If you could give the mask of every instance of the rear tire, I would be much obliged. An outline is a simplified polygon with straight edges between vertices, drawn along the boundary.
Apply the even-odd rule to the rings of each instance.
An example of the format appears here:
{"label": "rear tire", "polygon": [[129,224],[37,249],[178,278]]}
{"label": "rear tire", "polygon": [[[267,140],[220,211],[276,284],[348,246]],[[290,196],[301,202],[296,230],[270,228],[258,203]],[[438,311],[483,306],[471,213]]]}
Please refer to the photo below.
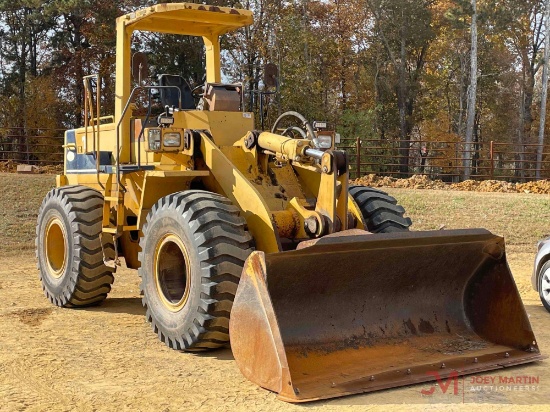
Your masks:
{"label": "rear tire", "polygon": [[187,190],[161,198],[150,211],[143,229],[143,236],[140,241],[141,250],[139,254],[141,285],[146,316],[160,340],[173,349],[192,351],[218,348],[229,342],[229,316],[245,260],[252,251],[252,238],[245,229],[245,220],[239,216],[239,209],[223,196],[200,190]]}
{"label": "rear tire", "polygon": [[405,210],[402,206],[398,205],[396,199],[381,190],[363,186],[350,186],[349,192],[357,204],[363,216],[366,226],[365,230],[374,233],[384,233],[408,231],[412,223],[411,219],[404,217]]}
{"label": "rear tire", "polygon": [[539,273],[539,281],[538,279],[539,285],[538,289],[539,291],[539,296],[543,305],[548,312],[550,312],[550,261],[547,261],[542,267]]}
{"label": "rear tire", "polygon": [[[103,197],[98,191],[84,186],[64,186],[50,191],[46,196],[39,210],[36,232],[36,258],[43,290],[46,296],[53,304],[63,307],[80,307],[100,304],[107,296],[114,280],[113,269],[104,265],[100,238],[102,229]],[[109,240],[104,246],[106,256],[113,257],[114,249],[111,236]]]}

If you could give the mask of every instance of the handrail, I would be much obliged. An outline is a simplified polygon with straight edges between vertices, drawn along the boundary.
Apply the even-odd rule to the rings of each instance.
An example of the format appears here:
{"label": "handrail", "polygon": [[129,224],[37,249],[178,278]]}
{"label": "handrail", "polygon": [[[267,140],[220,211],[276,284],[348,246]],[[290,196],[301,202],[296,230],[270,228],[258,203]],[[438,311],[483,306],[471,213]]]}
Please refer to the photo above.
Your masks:
{"label": "handrail", "polygon": [[[85,96],[85,109],[84,107],[85,115],[85,133],[86,145],[88,145],[88,122],[91,121],[92,128],[93,150],[95,154],[96,172],[96,179],[101,188],[105,189],[104,185],[101,183],[99,175],[100,169],[100,128],[101,118],[100,114],[101,96],[100,90],[101,86],[100,76],[97,74],[88,75],[83,77]],[[94,118],[92,84],[91,82],[94,78],[96,82],[96,100],[95,109],[96,115]],[[89,113],[91,118],[88,120]],[[96,134],[96,125],[97,127],[97,137]],[[88,112],[88,104],[89,108],[90,113]]]}
{"label": "handrail", "polygon": [[103,120],[111,120],[113,124],[114,122],[114,115],[105,115],[107,116],[103,116],[99,117],[99,122],[101,122]]}

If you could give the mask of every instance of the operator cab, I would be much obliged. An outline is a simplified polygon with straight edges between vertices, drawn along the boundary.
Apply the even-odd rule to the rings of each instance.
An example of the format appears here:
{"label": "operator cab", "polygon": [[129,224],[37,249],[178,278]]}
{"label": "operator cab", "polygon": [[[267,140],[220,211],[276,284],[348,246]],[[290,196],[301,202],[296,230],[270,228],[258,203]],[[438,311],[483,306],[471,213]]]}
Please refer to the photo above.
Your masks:
{"label": "operator cab", "polygon": [[[157,95],[156,99],[164,111],[168,107],[171,112],[181,110],[197,110],[237,112],[243,110],[243,103],[242,84],[209,83],[204,81],[192,88],[189,83],[183,76],[175,74],[160,74],[158,77],[158,90],[152,85],[152,94]],[[133,56],[132,74],[135,82],[139,87],[148,76],[148,71],[147,54],[140,52],[136,52]],[[153,104],[149,100],[148,105]]]}
{"label": "operator cab", "polygon": [[160,100],[163,107],[168,106],[178,108],[180,104],[179,100],[181,95],[181,109],[184,110],[192,110],[196,108],[192,92],[190,87],[183,77],[179,75],[161,74],[159,77],[159,84],[161,87],[172,86],[171,88],[160,88]]}
{"label": "operator cab", "polygon": [[163,74],[159,76],[160,96],[160,101],[163,107],[167,106],[174,109],[180,109],[180,103],[179,99],[181,94],[181,110],[197,110],[237,112],[243,110],[242,101],[242,84],[202,83],[192,89],[182,76],[178,75]]}

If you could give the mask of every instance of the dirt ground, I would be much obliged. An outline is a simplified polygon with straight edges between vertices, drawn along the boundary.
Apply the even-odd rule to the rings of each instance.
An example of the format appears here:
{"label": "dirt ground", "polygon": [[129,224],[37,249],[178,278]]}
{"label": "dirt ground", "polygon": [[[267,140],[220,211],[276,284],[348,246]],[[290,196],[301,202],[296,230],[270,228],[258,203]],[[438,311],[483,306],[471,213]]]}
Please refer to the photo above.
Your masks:
{"label": "dirt ground", "polygon": [[[139,292],[137,272],[125,269],[117,271],[112,293],[101,307],[76,310],[53,307],[42,294],[32,250],[33,209],[51,185],[51,177],[28,178],[23,189],[11,189],[12,178],[0,175],[0,365],[0,410],[106,411],[110,410],[163,411],[188,410],[265,410],[274,411],[324,410],[487,410],[549,409],[550,401],[550,360],[478,375],[477,379],[491,379],[529,377],[537,381],[529,389],[493,390],[472,391],[471,378],[460,379],[456,396],[451,389],[444,394],[438,386],[432,396],[422,395],[421,390],[430,390],[432,383],[293,406],[278,400],[275,395],[252,384],[241,375],[228,349],[202,354],[191,354],[172,351],[160,342],[145,320]],[[531,290],[530,278],[536,240],[550,232],[550,206],[546,195],[423,191],[407,189],[387,189],[408,208],[417,229],[485,226],[507,236],[509,248],[508,258],[542,352],[550,355],[550,314],[544,310],[535,292]],[[25,205],[13,201],[11,195],[29,199]],[[433,212],[436,203],[442,206],[440,213]],[[13,220],[18,221],[19,233],[14,226]]]}
{"label": "dirt ground", "polygon": [[[519,408],[543,408],[550,403],[550,371],[548,361],[479,375],[486,377],[530,376],[540,378],[539,387],[535,392],[520,391],[470,394],[462,392],[466,382],[460,381],[458,396],[438,391],[432,396],[423,396],[420,391],[429,389],[432,384],[422,384],[409,387],[300,405],[290,405],[276,399],[275,395],[252,384],[241,375],[228,349],[197,355],[172,351],[160,342],[145,321],[135,273],[129,270],[119,270],[112,294],[101,307],[77,310],[63,309],[51,306],[42,294],[31,254],[1,260],[0,273],[0,398],[4,400],[0,410],[68,410],[94,411],[115,410],[173,411],[178,410],[295,410],[306,409],[333,410],[356,409],[367,410],[406,409],[442,409],[449,410]],[[511,264],[542,352],[550,353],[550,315],[541,306],[536,295],[529,290],[528,279],[532,257],[528,254],[513,254]]]}

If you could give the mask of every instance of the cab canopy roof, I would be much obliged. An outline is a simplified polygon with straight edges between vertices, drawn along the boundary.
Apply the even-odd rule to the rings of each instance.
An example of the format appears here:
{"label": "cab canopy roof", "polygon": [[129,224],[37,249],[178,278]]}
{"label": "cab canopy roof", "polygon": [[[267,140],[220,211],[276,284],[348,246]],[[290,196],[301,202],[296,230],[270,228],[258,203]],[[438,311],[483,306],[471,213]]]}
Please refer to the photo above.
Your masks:
{"label": "cab canopy roof", "polygon": [[123,21],[126,29],[176,34],[209,37],[218,36],[253,23],[252,11],[247,10],[213,6],[191,3],[169,3],[151,6],[122,16],[117,19]]}

